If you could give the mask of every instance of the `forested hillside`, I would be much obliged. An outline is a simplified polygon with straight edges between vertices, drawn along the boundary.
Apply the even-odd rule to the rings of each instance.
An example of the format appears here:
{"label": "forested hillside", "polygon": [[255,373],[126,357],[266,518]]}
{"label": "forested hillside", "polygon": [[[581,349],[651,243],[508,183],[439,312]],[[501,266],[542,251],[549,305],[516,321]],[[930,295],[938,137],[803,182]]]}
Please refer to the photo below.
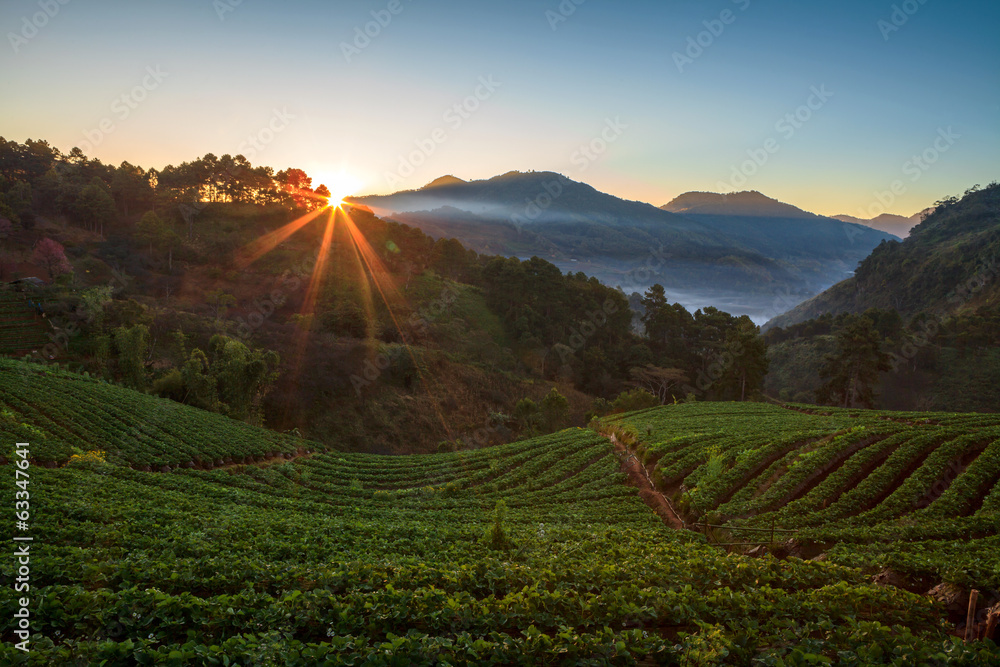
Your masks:
{"label": "forested hillside", "polygon": [[[324,187],[296,168],[276,172],[224,154],[149,171],[125,162],[114,168],[75,151],[65,156],[45,142],[0,144],[0,201],[5,222],[0,264],[4,279],[37,278],[4,287],[3,330],[16,331],[9,354],[60,365],[174,401],[348,449],[400,453],[481,446],[585,423],[587,414],[607,412],[618,395],[638,391],[622,401],[748,398],[759,392],[765,369],[758,331],[751,321],[710,308],[690,313],[659,287],[629,296],[579,272],[566,275],[547,260],[493,257],[472,252],[455,239],[434,239],[415,228],[377,217],[361,206],[332,207]],[[642,309],[641,317],[630,311],[630,301]]]}
{"label": "forested hillside", "polygon": [[882,244],[860,266],[855,276],[768,324],[765,339],[769,347],[770,374],[766,380],[767,394],[780,399],[905,410],[996,411],[1000,405],[1000,297],[997,279],[1000,266],[1000,186],[994,184],[983,190],[972,189],[961,199],[946,199],[901,243]]}
{"label": "forested hillside", "polygon": [[937,203],[935,210],[913,229],[903,242],[883,242],[859,266],[853,276],[769,322],[765,328],[784,327],[818,317],[823,314],[860,313],[872,308],[897,310],[904,319],[925,311],[939,316],[969,312],[981,306],[996,305],[998,289],[997,276],[1000,259],[1000,184],[994,183],[984,189],[972,188],[962,198],[952,197]]}

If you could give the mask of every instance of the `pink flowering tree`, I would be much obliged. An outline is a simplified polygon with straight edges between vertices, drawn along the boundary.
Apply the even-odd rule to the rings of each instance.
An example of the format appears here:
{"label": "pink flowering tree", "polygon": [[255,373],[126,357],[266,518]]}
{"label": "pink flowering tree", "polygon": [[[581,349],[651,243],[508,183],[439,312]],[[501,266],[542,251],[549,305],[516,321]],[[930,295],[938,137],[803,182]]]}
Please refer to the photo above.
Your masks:
{"label": "pink flowering tree", "polygon": [[34,262],[41,264],[45,267],[48,272],[50,280],[54,280],[56,276],[70,272],[72,269],[64,251],[64,247],[56,241],[49,238],[44,238],[36,244],[32,258]]}

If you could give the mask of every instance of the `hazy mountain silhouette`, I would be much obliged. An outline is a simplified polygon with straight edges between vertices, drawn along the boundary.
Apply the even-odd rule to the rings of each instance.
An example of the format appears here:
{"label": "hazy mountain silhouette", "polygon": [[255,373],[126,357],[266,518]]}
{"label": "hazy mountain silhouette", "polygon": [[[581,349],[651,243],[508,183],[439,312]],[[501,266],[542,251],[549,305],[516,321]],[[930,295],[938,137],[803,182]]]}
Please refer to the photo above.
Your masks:
{"label": "hazy mountain silhouette", "polygon": [[879,242],[897,237],[864,226],[817,215],[768,197],[755,191],[726,194],[692,192],[681,195],[661,208],[701,222],[715,233],[756,251],[772,259],[791,263],[804,271],[803,278],[809,279],[809,263],[819,261],[818,272],[813,277],[822,282],[840,270],[845,277]]}
{"label": "hazy mountain silhouette", "polygon": [[765,320],[844,278],[880,242],[894,237],[867,227],[820,217],[753,192],[725,196],[708,193],[684,194],[662,209],[642,202],[624,200],[552,172],[511,172],[490,179],[466,182],[452,176],[440,177],[423,188],[386,195],[349,198],[353,202],[367,206],[379,215],[415,226],[436,237],[454,237],[478,252],[528,257],[537,254],[565,270],[581,271],[628,291],[641,291],[658,282],[666,287],[671,298],[689,307],[713,306]]}
{"label": "hazy mountain silhouette", "polygon": [[908,217],[891,214],[883,214],[871,219],[862,219],[847,215],[837,215],[832,217],[840,221],[860,224],[904,238],[909,234],[912,228],[918,224],[933,211],[932,207]]}
{"label": "hazy mountain silhouette", "polygon": [[679,196],[660,208],[674,213],[696,215],[725,215],[751,217],[790,218],[803,218],[808,219],[820,217],[793,206],[768,197],[756,191],[745,191],[726,194],[706,192],[689,192]]}

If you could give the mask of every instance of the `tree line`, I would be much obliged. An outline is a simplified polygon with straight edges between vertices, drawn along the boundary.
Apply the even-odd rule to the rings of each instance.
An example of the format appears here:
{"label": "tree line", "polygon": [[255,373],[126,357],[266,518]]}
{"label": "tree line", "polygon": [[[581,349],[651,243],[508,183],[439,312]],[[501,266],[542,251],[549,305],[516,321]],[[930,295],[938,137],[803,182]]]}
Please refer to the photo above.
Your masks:
{"label": "tree line", "polygon": [[77,224],[103,235],[105,225],[119,216],[139,215],[150,210],[181,206],[194,207],[206,203],[240,203],[264,206],[279,205],[299,208],[323,205],[330,193],[324,184],[314,187],[310,176],[296,167],[275,172],[271,166],[254,166],[243,156],[226,154],[219,157],[211,153],[192,161],[157,169],[147,169],[124,161],[117,166],[102,163],[99,159],[87,157],[78,147],[65,154],[45,141],[28,139],[23,144],[0,137],[0,216],[29,228],[33,225],[35,212],[65,215]]}

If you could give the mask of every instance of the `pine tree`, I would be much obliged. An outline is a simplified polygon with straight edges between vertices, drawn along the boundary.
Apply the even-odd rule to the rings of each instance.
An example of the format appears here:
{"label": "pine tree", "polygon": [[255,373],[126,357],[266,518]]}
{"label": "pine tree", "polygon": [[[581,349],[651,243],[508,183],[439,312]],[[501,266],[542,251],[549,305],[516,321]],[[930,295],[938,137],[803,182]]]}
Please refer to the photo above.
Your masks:
{"label": "pine tree", "polygon": [[827,356],[824,364],[820,370],[820,377],[827,381],[817,391],[818,402],[838,405],[848,408],[874,406],[880,372],[890,371],[890,356],[881,350],[881,339],[872,321],[866,317],[857,317],[848,322],[837,335],[835,353]]}

